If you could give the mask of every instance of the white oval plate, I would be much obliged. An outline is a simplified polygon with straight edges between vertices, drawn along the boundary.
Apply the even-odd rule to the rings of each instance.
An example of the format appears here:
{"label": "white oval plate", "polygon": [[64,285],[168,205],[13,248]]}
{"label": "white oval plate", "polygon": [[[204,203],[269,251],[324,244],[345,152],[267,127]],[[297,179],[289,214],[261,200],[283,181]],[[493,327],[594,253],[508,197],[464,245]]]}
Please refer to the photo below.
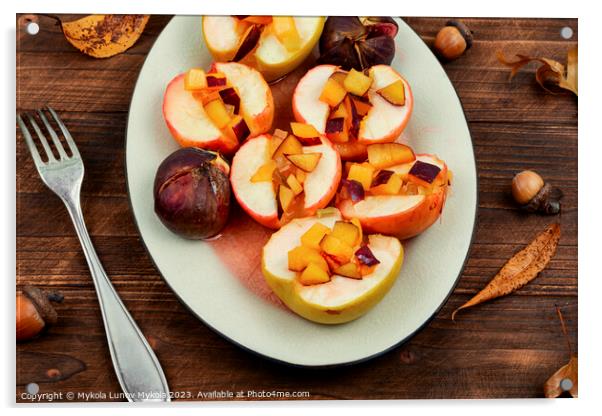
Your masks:
{"label": "white oval plate", "polygon": [[414,113],[402,137],[419,153],[434,153],[446,161],[454,174],[454,182],[441,219],[420,236],[405,244],[406,258],[395,285],[382,301],[364,316],[348,324],[329,326],[312,323],[252,293],[216,256],[209,243],[182,239],[168,231],[157,218],[153,210],[152,186],[156,169],[163,159],[178,148],[164,122],[161,110],[163,93],[167,84],[175,75],[193,67],[208,67],[212,59],[203,42],[200,17],[177,16],[166,26],[148,55],[139,76],[131,102],[127,131],[126,148],[127,183],[133,211],[142,239],[159,272],[184,304],[207,325],[234,343],[271,359],[302,366],[331,366],[362,361],[380,354],[402,343],[429,321],[442,306],[454,288],[463,268],[470,247],[476,215],[477,197],[477,177],[471,138],[459,98],[440,64],[424,43],[406,23],[398,19],[399,32],[396,38],[397,51],[392,66],[409,81],[414,93]]}

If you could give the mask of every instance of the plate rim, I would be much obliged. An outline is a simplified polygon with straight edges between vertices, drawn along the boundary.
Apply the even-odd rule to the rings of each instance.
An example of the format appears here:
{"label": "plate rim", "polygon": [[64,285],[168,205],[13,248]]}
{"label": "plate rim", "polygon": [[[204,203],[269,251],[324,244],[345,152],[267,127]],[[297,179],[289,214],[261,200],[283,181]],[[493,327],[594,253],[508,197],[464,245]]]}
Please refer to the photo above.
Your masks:
{"label": "plate rim", "polygon": [[475,207],[470,240],[466,254],[457,276],[452,286],[440,304],[427,319],[413,331],[396,343],[380,351],[359,359],[331,364],[319,364],[315,365],[294,363],[273,357],[250,348],[234,340],[210,324],[188,305],[170,284],[155,261],[143,237],[133,206],[132,195],[129,181],[127,159],[128,135],[133,99],[143,70],[147,63],[150,53],[169,25],[173,23],[173,18],[179,16],[175,14],[163,28],[148,51],[138,73],[131,95],[127,113],[127,120],[125,134],[123,159],[124,163],[125,183],[130,211],[141,242],[151,262],[161,278],[182,305],[196,318],[204,325],[221,337],[244,351],[272,362],[291,368],[316,369],[327,369],[349,367],[366,362],[381,356],[403,345],[428,326],[445,305],[455,290],[462,276],[471,253],[477,230],[479,201],[479,178],[472,131],[466,116],[465,108],[456,88],[439,60],[413,27],[400,16],[395,16],[404,22],[409,28],[425,45],[429,51],[435,58],[450,84],[459,103],[467,127],[475,170]]}

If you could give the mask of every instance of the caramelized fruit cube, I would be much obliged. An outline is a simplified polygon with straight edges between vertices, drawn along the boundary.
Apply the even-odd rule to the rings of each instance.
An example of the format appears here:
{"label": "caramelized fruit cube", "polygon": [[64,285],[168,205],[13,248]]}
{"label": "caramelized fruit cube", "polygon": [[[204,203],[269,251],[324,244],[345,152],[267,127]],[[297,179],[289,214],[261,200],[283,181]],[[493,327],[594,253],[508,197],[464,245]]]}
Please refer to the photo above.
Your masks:
{"label": "caramelized fruit cube", "polygon": [[338,117],[340,118],[332,118],[326,121],[325,132],[327,137],[331,140],[338,143],[343,143],[349,141],[349,137],[348,132],[346,128],[345,118]]}
{"label": "caramelized fruit cube", "polygon": [[401,106],[405,105],[405,91],[404,84],[402,80],[397,80],[391,84],[381,89],[377,90],[377,93],[390,103],[397,106]]}
{"label": "caramelized fruit cube", "polygon": [[206,112],[211,119],[220,130],[227,126],[231,119],[231,118],[224,104],[220,99],[216,99],[206,104],[204,108]]}
{"label": "caramelized fruit cube", "polygon": [[316,167],[322,155],[321,153],[300,153],[296,154],[286,154],[286,158],[293,164],[299,168],[306,172],[312,172]]}
{"label": "caramelized fruit cube", "polygon": [[403,183],[403,182],[400,176],[396,174],[392,174],[386,183],[375,186],[370,189],[370,192],[374,195],[396,195],[400,193]]}
{"label": "caramelized fruit cube", "polygon": [[213,73],[210,73],[206,75],[206,80],[208,88],[209,87],[222,87],[227,85],[227,80],[225,74],[217,72]]}
{"label": "caramelized fruit cube", "polygon": [[243,117],[239,115],[235,115],[233,119],[228,123],[224,130],[227,135],[238,143],[243,141],[250,135],[250,131]]}
{"label": "caramelized fruit cube", "polygon": [[258,15],[254,16],[246,16],[242,18],[242,20],[252,24],[267,25],[271,23],[272,21],[272,16],[269,16]]}
{"label": "caramelized fruit cube", "polygon": [[337,69],[330,77],[330,78],[338,83],[342,86],[344,86],[344,81],[347,76],[348,73],[346,71],[338,70]]}
{"label": "caramelized fruit cube", "polygon": [[348,115],[347,109],[344,103],[342,103],[337,106],[335,110],[330,113],[329,118],[329,119],[344,118],[348,117],[349,113]]}
{"label": "caramelized fruit cube", "polygon": [[353,217],[350,221],[353,224],[357,227],[359,232],[358,239],[358,244],[361,244],[363,240],[363,232],[361,223],[358,218]]}
{"label": "caramelized fruit cube", "polygon": [[352,94],[359,96],[363,96],[368,90],[373,82],[372,78],[352,68],[347,75],[344,81],[344,87],[346,91]]}
{"label": "caramelized fruit cube", "polygon": [[325,253],[335,257],[340,263],[348,263],[353,255],[353,248],[349,245],[344,242],[340,239],[329,234],[324,237],[320,245],[322,249]]}
{"label": "caramelized fruit cube", "polygon": [[295,174],[290,174],[287,178],[287,185],[290,187],[295,197],[303,192],[303,187],[296,178]]}
{"label": "caramelized fruit cube", "polygon": [[250,181],[254,183],[259,182],[271,182],[273,177],[273,173],[277,166],[276,162],[274,160],[270,160],[263,165],[259,167],[255,174],[251,177]]}
{"label": "caramelized fruit cube", "polygon": [[347,179],[352,180],[359,182],[362,186],[364,190],[369,190],[372,182],[372,178],[375,170],[376,169],[368,164],[362,164],[354,163],[351,167],[348,174]]}
{"label": "caramelized fruit cube", "polygon": [[331,232],[330,228],[319,222],[317,222],[305,232],[301,237],[301,241],[302,245],[318,250],[320,249],[320,243],[324,237],[326,235]]}
{"label": "caramelized fruit cube", "polygon": [[311,125],[302,123],[295,122],[291,122],[291,129],[293,133],[303,144],[308,145],[315,145],[321,143],[320,136],[319,132]]}
{"label": "caramelized fruit cube", "polygon": [[343,221],[337,221],[334,226],[331,235],[337,238],[346,244],[352,247],[358,245],[360,241],[358,241],[359,231],[357,227],[353,224],[349,222]]}
{"label": "caramelized fruit cube", "polygon": [[365,116],[372,108],[372,106],[369,101],[361,99],[358,97],[353,97],[352,100],[357,112],[359,116]]}
{"label": "caramelized fruit cube", "polygon": [[408,179],[418,185],[428,187],[431,185],[440,172],[441,170],[438,166],[417,160],[414,164],[410,170],[408,174]]}
{"label": "caramelized fruit cube", "polygon": [[279,201],[283,211],[288,212],[292,205],[295,196],[292,190],[284,185],[280,185],[278,195],[279,193]]}
{"label": "caramelized fruit cube", "polygon": [[296,170],[295,174],[298,181],[302,184],[305,182],[307,175],[304,171],[300,169],[296,169]]}
{"label": "caramelized fruit cube", "polygon": [[218,93],[223,102],[227,105],[230,105],[234,107],[234,112],[239,115],[240,107],[240,98],[236,91],[233,87],[226,87],[228,88],[221,89]]}
{"label": "caramelized fruit cube", "polygon": [[316,264],[325,271],[329,271],[328,265],[318,249],[312,248],[302,245],[303,246],[298,246],[288,252],[288,268],[293,271],[301,271],[305,269],[310,262]]}
{"label": "caramelized fruit cube", "polygon": [[378,169],[384,169],[395,165],[407,163],[415,160],[416,158],[414,152],[410,147],[400,143],[383,143],[379,144],[374,144],[367,146],[368,157],[369,163]]}
{"label": "caramelized fruit cube", "polygon": [[342,102],[345,97],[347,93],[343,86],[338,82],[331,78],[329,78],[321,94],[319,99],[327,104],[331,107],[336,107]]}
{"label": "caramelized fruit cube", "polygon": [[289,16],[274,16],[272,19],[272,28],[275,35],[288,51],[291,52],[298,50],[301,46],[301,40],[293,17]]}
{"label": "caramelized fruit cube", "polygon": [[303,148],[302,145],[296,137],[290,134],[286,139],[284,139],[273,154],[273,158],[275,159],[280,156],[283,156],[291,154],[298,154],[303,152]]}
{"label": "caramelized fruit cube", "polygon": [[196,91],[201,90],[207,87],[207,83],[205,71],[201,69],[197,68],[191,68],[186,74],[184,80],[184,88],[189,91]]}
{"label": "caramelized fruit cube", "polygon": [[299,282],[304,285],[312,285],[325,283],[330,281],[330,277],[328,273],[319,266],[314,263],[309,263],[305,270],[300,274],[299,278]]}
{"label": "caramelized fruit cube", "polygon": [[360,268],[357,264],[350,262],[336,268],[333,272],[335,274],[351,278],[358,279],[363,278],[360,272]]}

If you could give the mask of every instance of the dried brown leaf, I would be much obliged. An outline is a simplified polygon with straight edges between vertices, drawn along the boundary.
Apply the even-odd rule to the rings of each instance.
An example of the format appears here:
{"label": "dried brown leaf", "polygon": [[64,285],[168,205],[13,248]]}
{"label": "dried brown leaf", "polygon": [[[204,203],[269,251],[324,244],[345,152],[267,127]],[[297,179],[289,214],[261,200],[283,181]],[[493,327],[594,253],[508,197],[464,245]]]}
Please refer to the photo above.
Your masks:
{"label": "dried brown leaf", "polygon": [[544,385],[544,393],[546,398],[555,398],[561,395],[565,390],[562,385],[562,381],[566,379],[570,380],[572,385],[568,390],[572,397],[577,398],[578,396],[578,357],[572,353],[572,349],[562,314],[560,308],[556,307],[556,309],[561,325],[562,332],[567,344],[569,354],[571,357],[568,363],[555,372],[546,382]]}
{"label": "dried brown leaf", "polygon": [[511,68],[510,79],[525,65],[533,61],[539,62],[541,64],[536,71],[535,76],[537,81],[540,86],[550,92],[555,93],[547,87],[554,86],[571,91],[578,96],[578,54],[576,47],[569,50],[567,56],[567,68],[557,61],[547,58],[532,57],[516,53],[517,61],[508,61],[500,50],[496,53],[499,62]]}
{"label": "dried brown leaf", "polygon": [[70,22],[61,23],[62,30],[66,38],[71,44],[82,52],[96,58],[107,58],[123,52],[133,46],[139,38],[143,31],[149,18],[149,15],[90,15],[74,21]]}
{"label": "dried brown leaf", "polygon": [[547,265],[555,253],[560,236],[560,224],[554,223],[541,233],[527,246],[516,254],[508,261],[491,281],[475,296],[452,313],[452,320],[454,319],[457,312],[461,310],[487,301],[495,298],[510,294],[535,278]]}

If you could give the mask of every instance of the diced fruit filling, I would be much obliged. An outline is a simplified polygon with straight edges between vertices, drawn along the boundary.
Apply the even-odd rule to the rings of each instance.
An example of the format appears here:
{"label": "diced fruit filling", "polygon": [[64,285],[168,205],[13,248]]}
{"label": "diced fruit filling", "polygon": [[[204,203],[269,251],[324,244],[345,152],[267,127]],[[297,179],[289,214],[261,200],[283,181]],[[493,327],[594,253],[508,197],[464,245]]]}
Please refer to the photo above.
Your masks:
{"label": "diced fruit filling", "polygon": [[[411,147],[398,143],[384,143],[367,145],[368,161],[362,163],[346,162],[344,178],[341,182],[341,188],[337,198],[344,199],[350,199],[355,203],[360,201],[369,195],[429,195],[438,187],[449,184],[451,172],[444,178],[440,175],[441,167],[417,159]],[[389,169],[395,166],[394,171]]]}
{"label": "diced fruit filling", "polygon": [[219,72],[207,73],[201,69],[193,68],[186,73],[184,80],[184,86],[186,90],[191,91],[194,97],[202,104],[205,111],[216,127],[222,131],[226,137],[237,143],[245,140],[250,134],[250,130],[243,116],[242,112],[240,96],[236,88],[229,84],[225,74]]}
{"label": "diced fruit filling", "polygon": [[271,31],[282,45],[290,52],[294,52],[298,50],[302,47],[302,40],[299,34],[294,18],[290,16],[232,16],[238,19],[240,25],[243,25],[244,34],[241,40],[236,54],[233,60],[238,61],[242,59],[257,46],[263,30]]}
{"label": "diced fruit filling", "polygon": [[304,285],[313,285],[329,282],[333,274],[355,279],[361,279],[365,276],[372,273],[379,263],[367,244],[364,238],[359,220],[354,218],[350,221],[339,221],[331,228],[319,222],[314,223],[301,237],[299,245],[288,252],[288,269],[297,273],[298,281]]}
{"label": "diced fruit filling", "polygon": [[[368,93],[373,83],[371,76],[351,68],[349,72],[337,70],[328,79],[321,93],[319,100],[329,105],[330,111],[325,128],[326,136],[335,143],[346,143],[357,139],[361,124],[372,108]],[[405,105],[405,88],[402,80],[398,80],[376,92],[392,105],[401,106]]]}
{"label": "diced fruit filling", "polygon": [[267,162],[260,166],[250,179],[251,182],[272,182],[276,193],[279,210],[281,214],[281,223],[283,224],[294,218],[304,216],[304,184],[308,174],[315,170],[322,157],[322,153],[306,151],[306,146],[321,143],[320,135],[312,126],[300,123],[291,123],[292,134],[282,130],[276,130],[273,134],[268,147],[269,158]]}

